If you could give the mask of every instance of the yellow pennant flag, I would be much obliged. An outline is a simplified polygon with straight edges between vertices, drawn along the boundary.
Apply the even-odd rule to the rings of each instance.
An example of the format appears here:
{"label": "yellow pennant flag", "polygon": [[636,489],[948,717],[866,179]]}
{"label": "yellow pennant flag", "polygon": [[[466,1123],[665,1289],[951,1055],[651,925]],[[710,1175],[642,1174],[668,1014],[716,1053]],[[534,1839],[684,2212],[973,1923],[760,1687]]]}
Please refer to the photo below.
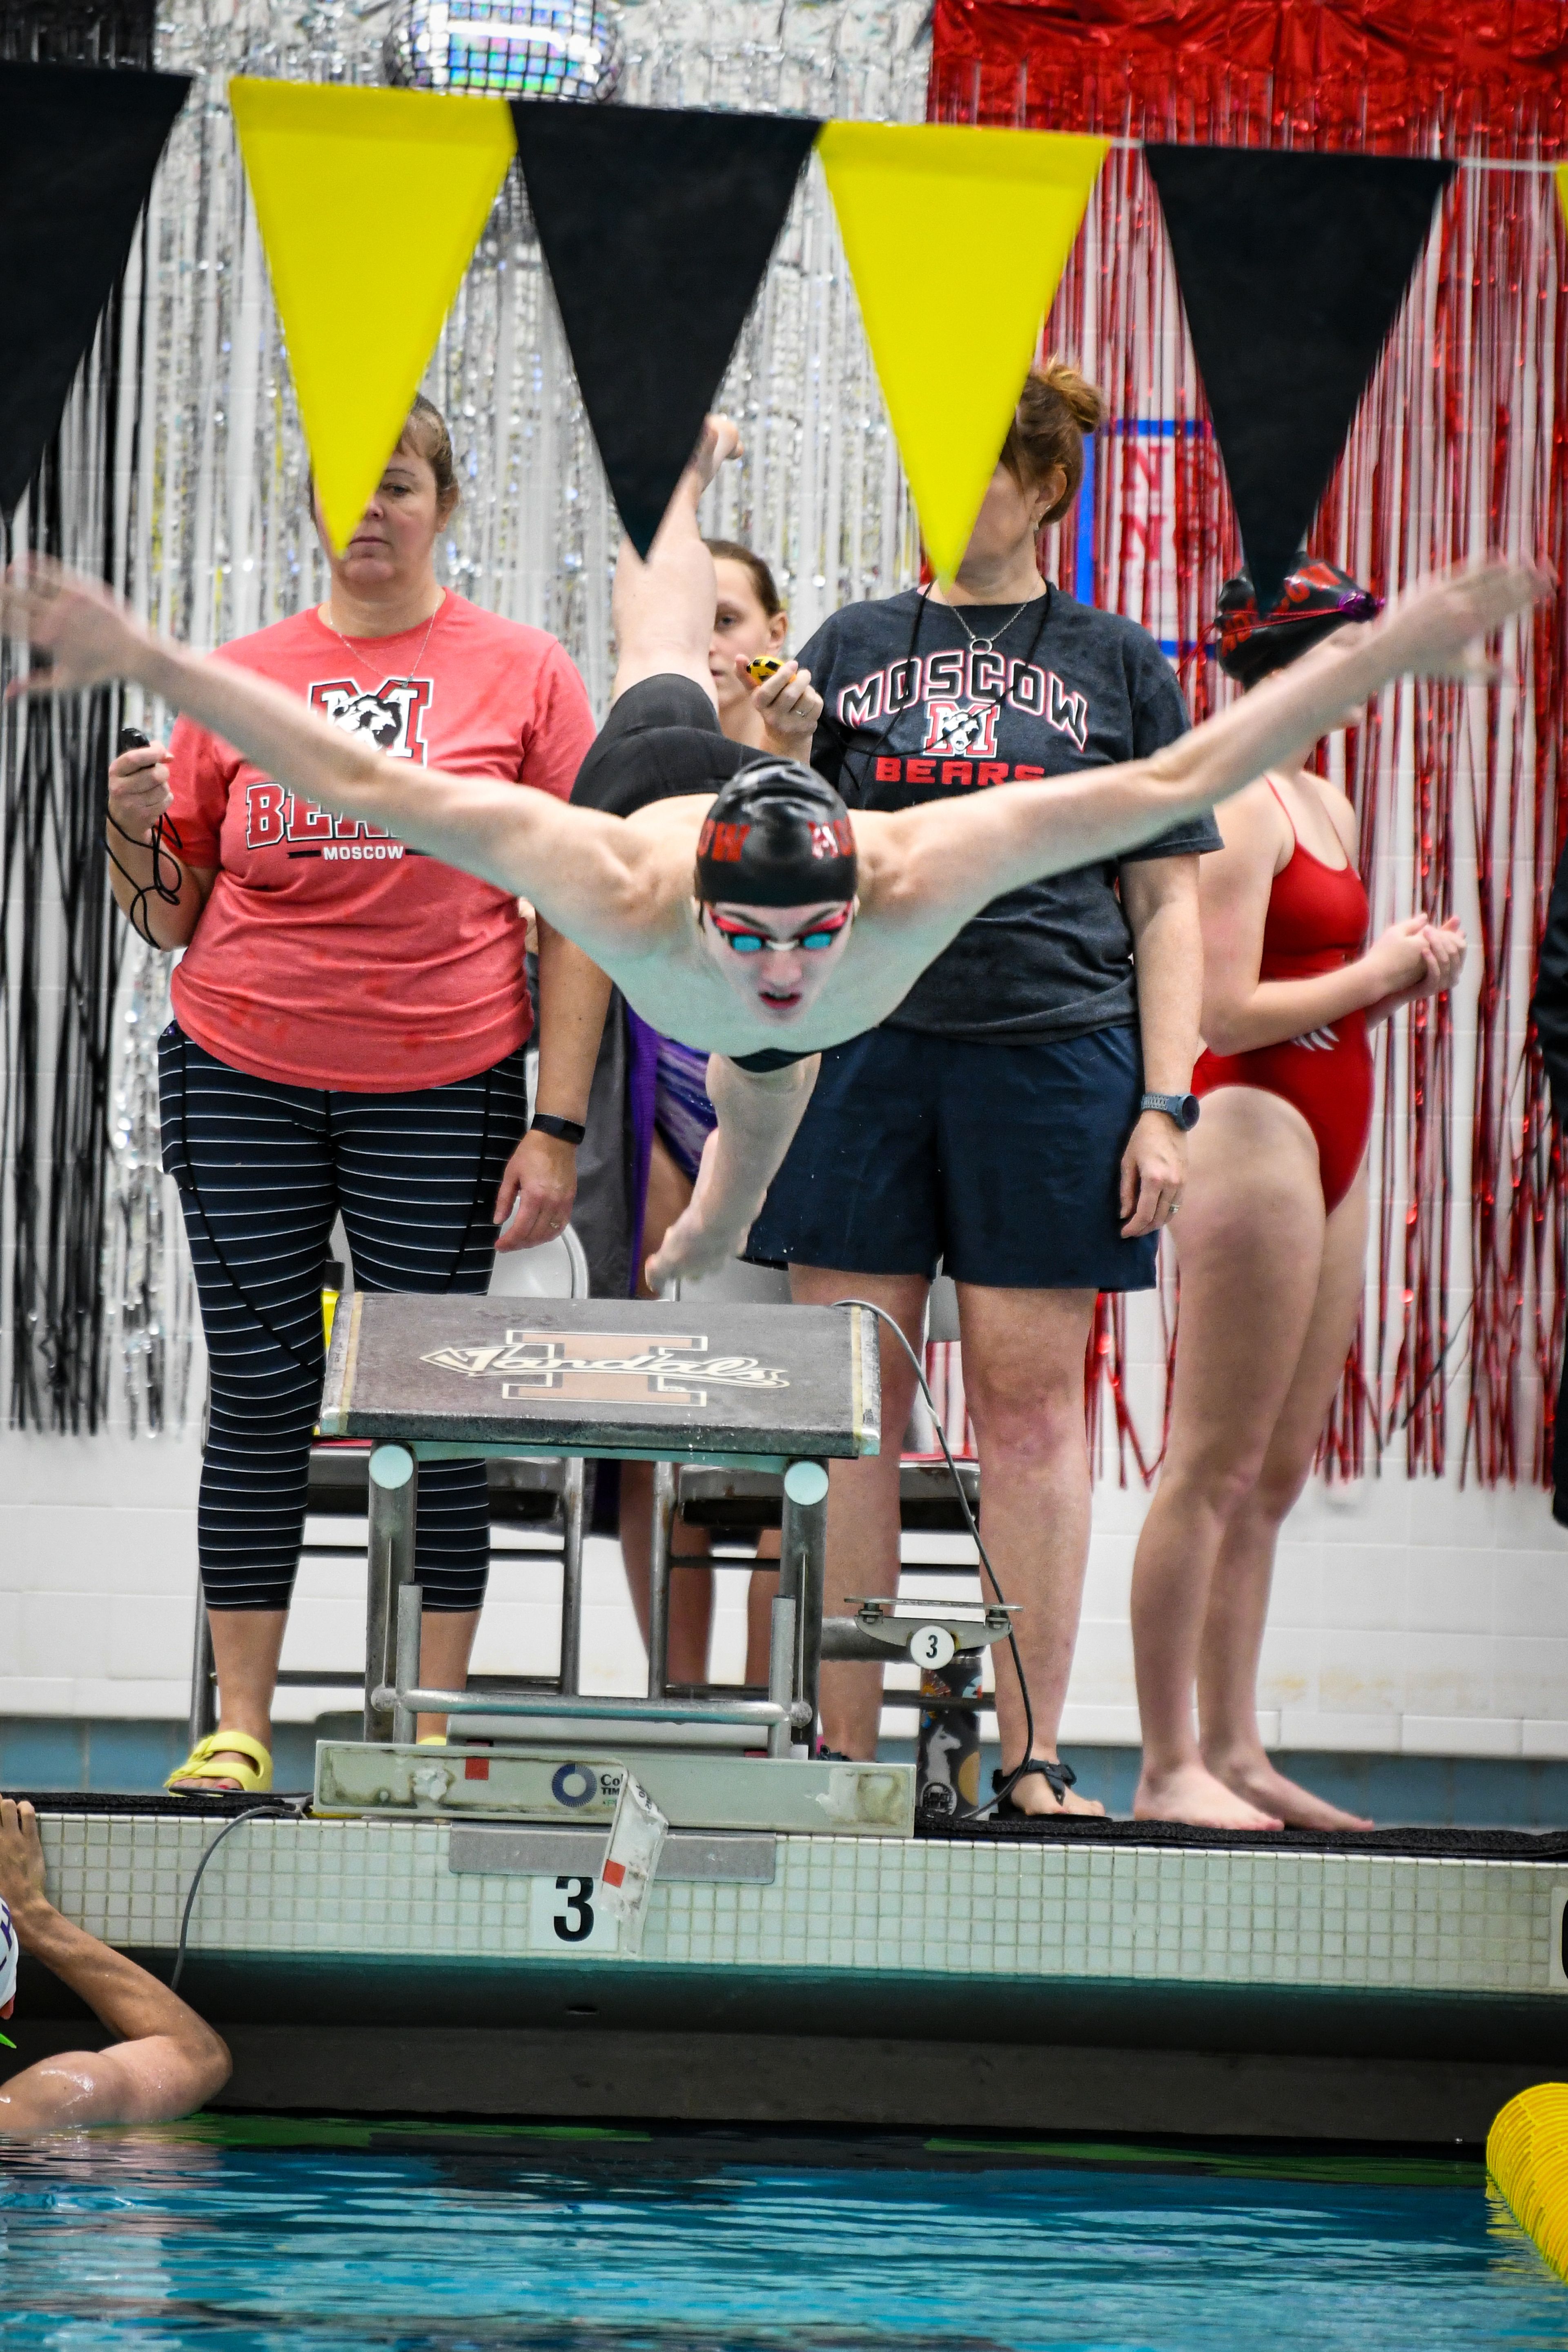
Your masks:
{"label": "yellow pennant flag", "polygon": [[817,140],[867,332],[933,570],[945,584],[956,572],[1001,450],[1049,307],[1110,142],[1102,138],[942,125],[896,126],[831,121]]}
{"label": "yellow pennant flag", "polygon": [[228,88],[326,526],[335,548],[344,547],[362,517],[398,439],[444,320],[516,149],[510,110],[503,100],[236,78]]}

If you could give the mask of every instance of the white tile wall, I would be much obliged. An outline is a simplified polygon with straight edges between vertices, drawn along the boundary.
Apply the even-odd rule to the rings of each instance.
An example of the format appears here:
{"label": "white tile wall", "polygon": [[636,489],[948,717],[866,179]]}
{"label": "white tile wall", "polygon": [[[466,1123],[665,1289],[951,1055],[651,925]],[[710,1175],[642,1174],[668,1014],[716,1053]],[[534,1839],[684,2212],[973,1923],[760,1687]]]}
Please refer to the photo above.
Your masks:
{"label": "white tile wall", "polygon": [[[1410,1481],[1395,1469],[1351,1489],[1311,1487],[1287,1524],[1260,1685],[1266,1735],[1285,1748],[1487,1756],[1568,1757],[1568,1532],[1554,1528],[1545,1496],[1529,1486],[1487,1493],[1456,1479]],[[0,1709],[22,1715],[184,1716],[195,1575],[195,1501],[198,1460],[195,1440],[48,1439],[0,1435]],[[1089,1582],[1064,1736],[1080,1743],[1133,1744],[1137,1734],[1127,1607],[1131,1559],[1146,1497],[1114,1483],[1114,1465],[1097,1492]],[[557,1570],[522,1559],[498,1565],[475,1664],[483,1671],[544,1670],[555,1659]],[[363,1571],[351,1562],[313,1562],[303,1570],[284,1658],[289,1666],[350,1666],[363,1645]],[[585,1682],[592,1690],[631,1693],[642,1687],[642,1656],[614,1545],[594,1542],[586,1559]],[[744,1576],[721,1573],[714,1669],[738,1679],[744,1645]],[[1132,1301],[1129,1337],[1146,1370],[1155,1349],[1152,1303]],[[279,1717],[306,1721],[333,1700],[302,1691],[280,1695]],[[919,1539],[919,1556],[965,1557],[963,1544]],[[342,1541],[345,1523],[324,1522],[313,1532]]]}
{"label": "white tile wall", "polygon": [[[1421,1860],[1373,1855],[962,1843],[822,1836],[780,1836],[771,1885],[655,1883],[642,1952],[649,1962],[894,1971],[1382,1988],[1542,1995],[1564,1990],[1552,1962],[1564,1871],[1548,1864]],[[191,1924],[193,1950],[396,1953],[524,1958],[533,1950],[560,1956],[525,1876],[450,1874],[446,1822],[248,1822],[216,1853]],[[66,1913],[113,1943],[173,1946],[189,1880],[214,1826],[208,1822],[82,1816],[46,1816],[43,1827],[51,1885]]]}

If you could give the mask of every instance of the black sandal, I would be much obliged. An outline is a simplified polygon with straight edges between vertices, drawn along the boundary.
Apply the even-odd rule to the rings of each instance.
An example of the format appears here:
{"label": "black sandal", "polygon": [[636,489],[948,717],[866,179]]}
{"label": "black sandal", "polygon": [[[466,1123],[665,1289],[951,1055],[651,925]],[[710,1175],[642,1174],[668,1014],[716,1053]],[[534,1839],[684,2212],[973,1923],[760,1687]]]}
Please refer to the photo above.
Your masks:
{"label": "black sandal", "polygon": [[[1059,1806],[1064,1808],[1067,1790],[1076,1785],[1076,1775],[1071,1767],[1056,1759],[1032,1757],[1014,1775],[997,1769],[993,1772],[993,1791],[1000,1791],[1009,1780],[1017,1781],[1035,1774],[1046,1778]],[[1043,1818],[1026,1813],[1025,1809],[1016,1804],[1010,1793],[1000,1797],[993,1808],[995,1818]]]}

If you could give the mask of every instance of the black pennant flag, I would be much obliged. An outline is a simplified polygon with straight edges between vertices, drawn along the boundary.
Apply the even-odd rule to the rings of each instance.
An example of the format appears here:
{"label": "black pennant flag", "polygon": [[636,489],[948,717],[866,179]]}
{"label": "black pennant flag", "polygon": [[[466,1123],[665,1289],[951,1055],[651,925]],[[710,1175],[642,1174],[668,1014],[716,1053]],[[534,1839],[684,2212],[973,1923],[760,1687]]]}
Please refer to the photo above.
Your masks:
{"label": "black pennant flag", "polygon": [[1417,159],[1150,144],[1143,152],[1157,187],[1173,253],[1176,273],[1260,612],[1276,604],[1336,463],[1426,241],[1454,164]]}
{"label": "black pennant flag", "polygon": [[89,346],[100,313],[123,268],[160,155],[190,87],[185,76],[99,68],[0,63],[0,331],[5,345],[0,373],[0,512],[9,518],[57,425],[75,372]]}
{"label": "black pennant flag", "polygon": [[645,556],[720,384],[820,124],[808,119],[513,101],[517,142],[527,191],[590,421],[625,530]]}

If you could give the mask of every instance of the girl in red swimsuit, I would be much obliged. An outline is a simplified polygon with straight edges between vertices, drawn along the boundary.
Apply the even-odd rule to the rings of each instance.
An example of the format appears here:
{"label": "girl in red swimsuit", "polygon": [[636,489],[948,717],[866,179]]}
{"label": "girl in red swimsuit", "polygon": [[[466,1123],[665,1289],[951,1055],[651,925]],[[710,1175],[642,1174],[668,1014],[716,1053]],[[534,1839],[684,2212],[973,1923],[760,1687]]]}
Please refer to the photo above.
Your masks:
{"label": "girl in red swimsuit", "polygon": [[[1451,986],[1466,952],[1460,925],[1415,912],[1365,946],[1369,905],[1353,861],[1354,820],[1346,796],[1304,765],[1247,788],[1220,812],[1225,848],[1202,861],[1205,1051],[1192,1082],[1203,1100],[1176,1234],[1183,1291],[1171,1429],[1163,1475],[1139,1542],[1133,1577],[1132,1629],[1144,1753],[1136,1814],[1226,1828],[1368,1826],[1290,1781],[1268,1761],[1257,1721],[1256,1685],[1279,1525],[1304,1486],[1355,1327],[1363,1292],[1367,1223],[1366,1151],[1373,1088],[1368,1028],[1414,999]],[[1279,605],[1260,624],[1246,574],[1228,583],[1221,598],[1220,663],[1247,687],[1346,622],[1371,619],[1379,604],[1334,566],[1313,561],[1291,574]]]}

